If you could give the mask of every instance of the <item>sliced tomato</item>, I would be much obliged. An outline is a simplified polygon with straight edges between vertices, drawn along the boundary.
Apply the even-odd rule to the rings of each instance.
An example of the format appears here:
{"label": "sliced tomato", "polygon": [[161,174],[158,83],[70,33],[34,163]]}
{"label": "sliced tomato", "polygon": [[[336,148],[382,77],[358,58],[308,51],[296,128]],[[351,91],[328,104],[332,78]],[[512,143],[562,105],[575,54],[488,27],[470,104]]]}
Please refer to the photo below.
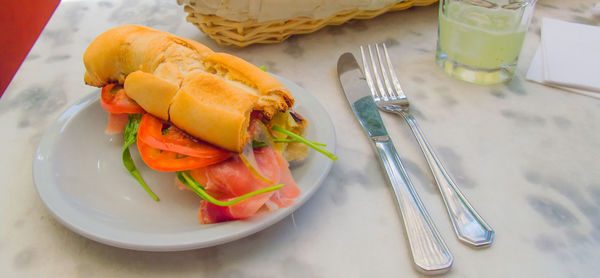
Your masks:
{"label": "sliced tomato", "polygon": [[167,129],[161,120],[147,113],[142,118],[138,131],[138,135],[137,139],[154,148],[177,153],[184,155],[201,158],[226,157],[231,157],[233,153],[192,137],[183,131],[173,125],[168,125]]}
{"label": "sliced tomato", "polygon": [[228,159],[232,155],[228,154],[219,156],[215,156],[208,158],[202,158],[189,156],[174,152],[157,149],[150,146],[139,140],[137,140],[137,144],[140,154],[144,162],[151,168],[158,171],[182,171],[189,170],[214,164]]}
{"label": "sliced tomato", "polygon": [[109,112],[117,114],[126,113],[145,113],[144,109],[140,106],[132,99],[127,96],[124,89],[121,85],[112,84],[108,84],[102,88],[101,95],[101,104],[103,108]]}

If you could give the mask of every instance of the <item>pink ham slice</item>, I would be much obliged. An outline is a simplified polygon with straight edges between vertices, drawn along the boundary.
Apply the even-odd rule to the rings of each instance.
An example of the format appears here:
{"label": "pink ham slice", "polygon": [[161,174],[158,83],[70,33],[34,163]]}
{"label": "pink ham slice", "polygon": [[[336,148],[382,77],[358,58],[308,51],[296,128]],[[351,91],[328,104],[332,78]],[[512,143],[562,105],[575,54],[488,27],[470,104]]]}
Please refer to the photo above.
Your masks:
{"label": "pink ham slice", "polygon": [[[269,147],[254,149],[256,162],[262,174],[268,179],[275,182],[275,184],[283,183],[284,187],[277,191],[257,195],[231,206],[224,207],[215,205],[203,200],[198,213],[200,223],[215,223],[238,219],[244,219],[257,213],[261,207],[267,203],[272,207],[286,207],[292,205],[295,199],[300,195],[300,191],[292,178],[287,161],[276,151]],[[229,160],[216,164],[192,170],[190,173],[194,179],[204,186],[208,193],[218,199],[226,201],[256,190],[273,185],[254,177],[239,157],[235,156]]]}
{"label": "pink ham slice", "polygon": [[274,207],[274,205],[279,208],[291,206],[295,200],[301,193],[295,182],[289,169],[289,163],[282,157],[280,153],[275,152],[280,170],[280,178],[278,183],[284,184],[284,187],[277,191],[273,193],[269,200],[267,205],[270,207]]}
{"label": "pink ham slice", "polygon": [[128,118],[128,114],[124,113],[120,114],[111,113],[109,112],[108,122],[107,126],[105,130],[105,134],[109,135],[114,134],[118,134],[123,132],[125,128]]}

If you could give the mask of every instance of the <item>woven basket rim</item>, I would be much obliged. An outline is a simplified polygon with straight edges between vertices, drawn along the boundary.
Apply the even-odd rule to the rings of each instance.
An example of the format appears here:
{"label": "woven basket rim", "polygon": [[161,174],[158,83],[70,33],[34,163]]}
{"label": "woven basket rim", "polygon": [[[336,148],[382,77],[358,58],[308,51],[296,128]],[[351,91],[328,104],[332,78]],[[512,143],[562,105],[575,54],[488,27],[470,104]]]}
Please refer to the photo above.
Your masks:
{"label": "woven basket rim", "polygon": [[[386,12],[404,10],[416,6],[426,6],[438,2],[438,0],[408,0],[392,4],[376,10],[360,10],[356,9],[341,11],[322,19],[315,19],[307,17],[299,17],[282,20],[272,20],[259,22],[258,20],[254,19],[243,21],[234,21],[212,14],[204,14],[198,11],[188,4],[184,5],[184,11],[188,13],[186,20],[196,26],[202,31],[218,43],[224,45],[231,45],[242,47],[257,43],[278,43],[283,41],[293,35],[311,33],[329,25],[340,25],[352,19],[369,19],[380,15]],[[183,5],[183,0],[177,0],[179,5]]]}

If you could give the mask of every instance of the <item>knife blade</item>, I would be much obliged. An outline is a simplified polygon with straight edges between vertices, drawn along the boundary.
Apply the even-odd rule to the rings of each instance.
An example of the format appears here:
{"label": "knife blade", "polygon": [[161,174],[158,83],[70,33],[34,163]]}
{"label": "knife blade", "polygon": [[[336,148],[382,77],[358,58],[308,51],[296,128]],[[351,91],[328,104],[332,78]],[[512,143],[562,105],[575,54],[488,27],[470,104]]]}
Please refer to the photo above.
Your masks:
{"label": "knife blade", "polygon": [[369,88],[354,56],[350,53],[345,53],[338,59],[338,75],[346,96],[354,113],[362,126],[370,138],[375,138],[382,137],[381,140],[389,139],[389,137],[376,106],[369,92]]}
{"label": "knife blade", "polygon": [[451,268],[453,261],[453,256],[435,226],[430,216],[413,186],[386,129],[376,105],[373,100],[366,80],[354,56],[350,53],[343,53],[338,60],[337,69],[340,82],[347,99],[357,119],[374,145],[380,158],[388,180],[393,189],[399,211],[402,215],[406,232],[414,263],[418,270],[427,274],[439,274],[447,271]]}

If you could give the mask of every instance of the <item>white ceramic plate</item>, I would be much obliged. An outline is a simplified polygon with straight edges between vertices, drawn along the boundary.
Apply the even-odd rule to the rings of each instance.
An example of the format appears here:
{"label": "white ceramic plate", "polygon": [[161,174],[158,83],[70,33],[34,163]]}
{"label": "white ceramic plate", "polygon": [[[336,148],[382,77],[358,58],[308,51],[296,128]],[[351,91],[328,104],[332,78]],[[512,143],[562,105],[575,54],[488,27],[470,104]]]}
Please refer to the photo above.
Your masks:
{"label": "white ceramic plate", "polygon": [[[99,105],[99,93],[94,93],[68,108],[44,134],[34,158],[33,171],[34,181],[42,201],[55,218],[73,231],[93,240],[117,247],[139,250],[158,251],[188,250],[216,245],[242,238],[266,228],[289,215],[307,201],[318,188],[332,166],[332,161],[323,155],[311,150],[305,163],[292,167],[292,173],[302,193],[293,206],[257,215],[249,219],[216,224],[201,225],[196,218],[200,199],[188,191],[180,191],[174,186],[175,174],[150,170],[141,160],[135,147],[130,148],[139,171],[156,194],[162,199],[156,203],[127,172],[121,162],[122,135],[109,136],[104,134],[108,114]],[[330,151],[335,152],[335,132],[329,115],[312,95],[289,80],[278,78],[289,88],[296,100],[295,110],[305,117],[310,123],[305,138],[327,144]]]}

